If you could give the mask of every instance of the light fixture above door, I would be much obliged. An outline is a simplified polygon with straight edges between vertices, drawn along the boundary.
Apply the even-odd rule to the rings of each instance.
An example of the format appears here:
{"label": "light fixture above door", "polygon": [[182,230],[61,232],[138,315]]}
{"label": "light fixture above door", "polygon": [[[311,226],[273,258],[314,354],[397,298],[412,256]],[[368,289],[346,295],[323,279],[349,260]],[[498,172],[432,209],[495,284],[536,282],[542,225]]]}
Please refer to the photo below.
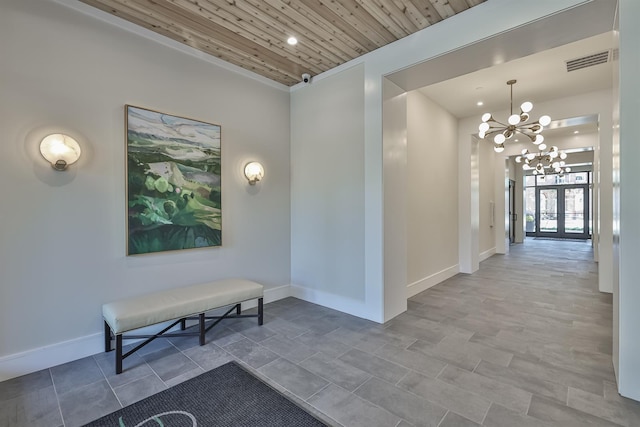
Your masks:
{"label": "light fixture above door", "polygon": [[494,142],[494,149],[497,153],[504,151],[504,143],[518,133],[528,137],[532,143],[538,145],[542,143],[544,138],[541,134],[544,127],[550,125],[551,119],[548,115],[543,115],[536,121],[532,122],[528,122],[530,118],[529,114],[533,108],[533,104],[528,101],[521,104],[519,114],[513,114],[513,86],[518,80],[510,80],[506,82],[510,87],[510,115],[507,120],[507,123],[502,123],[494,118],[491,113],[485,113],[482,117],[482,122],[479,126],[479,137],[482,139],[492,137]]}

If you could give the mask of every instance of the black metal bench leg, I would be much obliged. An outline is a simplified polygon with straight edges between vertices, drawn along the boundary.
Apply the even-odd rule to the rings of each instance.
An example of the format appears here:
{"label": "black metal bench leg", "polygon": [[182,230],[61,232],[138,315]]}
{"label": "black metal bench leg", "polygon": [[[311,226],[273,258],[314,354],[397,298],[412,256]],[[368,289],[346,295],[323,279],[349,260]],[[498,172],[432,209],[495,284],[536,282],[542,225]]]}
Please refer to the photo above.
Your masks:
{"label": "black metal bench leg", "polygon": [[236,313],[237,315],[241,315],[241,304],[237,304],[236,307]]}
{"label": "black metal bench leg", "polygon": [[263,325],[263,298],[259,298],[258,301],[258,323],[259,325]]}
{"label": "black metal bench leg", "polygon": [[184,319],[181,319],[180,324],[180,328],[181,330],[185,330],[186,328],[186,318],[182,318]]}
{"label": "black metal bench leg", "polygon": [[205,313],[201,313],[200,315],[199,313],[199,342],[200,346],[204,345],[205,343]]}
{"label": "black metal bench leg", "polygon": [[112,348],[111,347],[111,331],[110,326],[106,323],[108,322],[104,321],[104,336],[105,352],[110,352]]}
{"label": "black metal bench leg", "polygon": [[122,353],[122,334],[117,334],[116,337],[116,359],[115,363],[116,367],[116,374],[118,374],[122,373],[122,360],[123,362]]}

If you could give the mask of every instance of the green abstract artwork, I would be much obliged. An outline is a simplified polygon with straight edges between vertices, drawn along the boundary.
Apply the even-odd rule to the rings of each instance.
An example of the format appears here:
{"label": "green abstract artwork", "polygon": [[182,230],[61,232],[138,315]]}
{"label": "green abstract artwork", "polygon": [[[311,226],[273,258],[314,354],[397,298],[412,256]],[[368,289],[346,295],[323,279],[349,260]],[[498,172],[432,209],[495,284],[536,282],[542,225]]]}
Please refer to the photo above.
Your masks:
{"label": "green abstract artwork", "polygon": [[126,109],[127,197],[127,255],[218,246],[222,245],[221,182],[221,130],[220,126],[127,105]]}

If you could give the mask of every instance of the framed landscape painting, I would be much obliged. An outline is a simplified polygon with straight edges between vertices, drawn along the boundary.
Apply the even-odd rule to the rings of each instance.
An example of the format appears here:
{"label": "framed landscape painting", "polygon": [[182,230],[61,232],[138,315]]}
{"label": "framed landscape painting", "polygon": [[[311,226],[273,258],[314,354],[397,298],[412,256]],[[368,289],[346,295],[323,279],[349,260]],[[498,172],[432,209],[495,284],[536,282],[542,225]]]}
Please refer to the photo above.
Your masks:
{"label": "framed landscape painting", "polygon": [[125,111],[127,170],[126,174],[127,194],[127,254],[132,255],[177,250],[219,246],[222,242],[221,177],[221,126],[127,105]]}

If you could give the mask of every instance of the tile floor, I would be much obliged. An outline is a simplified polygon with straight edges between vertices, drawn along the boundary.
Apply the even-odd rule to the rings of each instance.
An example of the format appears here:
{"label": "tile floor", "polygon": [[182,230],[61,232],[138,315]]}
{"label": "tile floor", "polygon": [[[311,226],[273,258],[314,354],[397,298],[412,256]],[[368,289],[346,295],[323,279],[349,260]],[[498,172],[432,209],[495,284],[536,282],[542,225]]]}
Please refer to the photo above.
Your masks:
{"label": "tile floor", "polygon": [[157,341],[125,360],[125,373],[114,376],[113,354],[100,354],[0,383],[0,426],[77,426],[234,359],[240,361],[268,382],[297,399],[334,425],[353,426],[525,427],[530,426],[640,426],[640,404],[617,395],[611,359],[612,297],[597,291],[597,272],[589,243],[528,239],[526,244],[513,246],[509,255],[497,255],[483,262],[474,275],[458,275],[410,299],[408,311],[382,326],[378,324],[292,298],[265,305],[265,326],[257,327],[253,318],[230,322],[209,332],[207,345],[199,347],[195,337]]}

